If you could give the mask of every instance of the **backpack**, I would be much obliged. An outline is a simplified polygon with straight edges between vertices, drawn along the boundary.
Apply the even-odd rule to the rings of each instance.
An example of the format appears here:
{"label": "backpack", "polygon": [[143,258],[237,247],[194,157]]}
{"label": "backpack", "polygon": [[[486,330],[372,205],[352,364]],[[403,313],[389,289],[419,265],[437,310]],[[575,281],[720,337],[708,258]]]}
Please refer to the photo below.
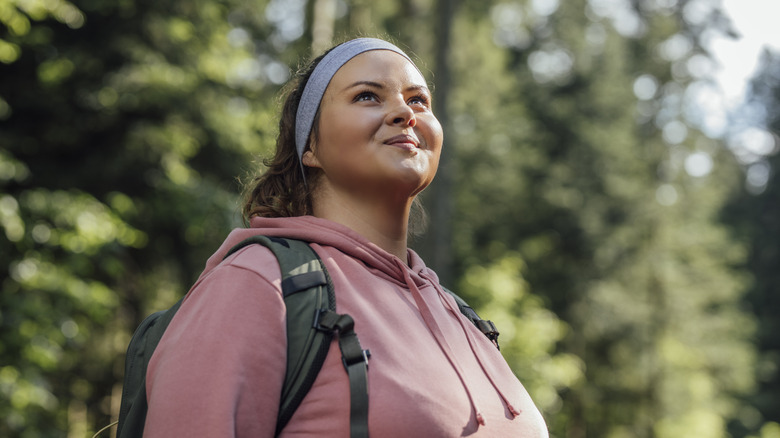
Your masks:
{"label": "backpack", "polygon": [[[362,348],[354,331],[354,321],[349,315],[336,313],[336,300],[332,282],[322,261],[306,242],[292,239],[261,236],[252,236],[230,249],[224,258],[249,245],[260,244],[270,249],[278,260],[282,274],[282,289],[286,310],[288,345],[287,366],[276,427],[276,436],[284,428],[311,387],[320,370],[329,350],[331,341],[337,337],[350,384],[350,437],[368,437],[368,398],[367,369],[370,352]],[[182,303],[183,298],[170,308],[150,315],[139,325],[132,337],[127,350],[122,394],[116,438],[142,437],[147,412],[146,385],[145,379],[148,363],[165,330]],[[465,301],[445,288],[455,299],[461,312],[498,347],[497,338],[499,334],[492,322],[481,319]]]}

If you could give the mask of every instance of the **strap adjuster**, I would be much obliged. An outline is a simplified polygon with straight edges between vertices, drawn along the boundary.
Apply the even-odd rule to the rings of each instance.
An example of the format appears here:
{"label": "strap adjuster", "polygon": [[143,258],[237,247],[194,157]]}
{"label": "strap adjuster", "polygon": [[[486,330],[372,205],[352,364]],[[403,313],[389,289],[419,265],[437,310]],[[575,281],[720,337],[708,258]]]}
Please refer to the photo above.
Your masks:
{"label": "strap adjuster", "polygon": [[499,333],[496,327],[492,321],[479,319],[477,322],[477,326],[482,333],[491,341],[492,341],[495,346],[500,349],[498,342]]}
{"label": "strap adjuster", "polygon": [[313,326],[316,330],[338,333],[340,340],[340,345],[342,352],[342,362],[347,369],[356,364],[365,363],[367,368],[371,354],[368,349],[362,350],[356,335],[353,330],[354,322],[352,318],[348,315],[342,315],[328,309],[318,309],[315,315]]}
{"label": "strap adjuster", "polygon": [[367,378],[368,362],[371,355],[369,349],[363,349],[354,330],[354,321],[351,316],[344,314],[339,314],[329,309],[317,309],[314,320],[314,329],[338,334],[338,341],[342,357],[342,362],[348,375],[350,386],[350,436],[355,437],[368,437],[368,383]]}
{"label": "strap adjuster", "polygon": [[314,318],[313,323],[313,328],[320,331],[331,332],[339,330],[337,325],[340,315],[337,313],[329,309],[316,309]]}
{"label": "strap adjuster", "polygon": [[351,366],[362,363],[365,363],[367,369],[369,364],[369,359],[371,356],[370,350],[366,349],[361,351],[361,355],[350,357],[346,357],[346,355],[342,355],[342,363],[347,370]]}

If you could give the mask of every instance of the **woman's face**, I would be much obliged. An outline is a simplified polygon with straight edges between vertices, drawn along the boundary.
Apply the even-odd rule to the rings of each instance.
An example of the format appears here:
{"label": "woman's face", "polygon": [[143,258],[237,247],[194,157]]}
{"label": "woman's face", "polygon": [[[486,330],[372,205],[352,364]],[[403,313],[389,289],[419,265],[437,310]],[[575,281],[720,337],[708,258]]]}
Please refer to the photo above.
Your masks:
{"label": "woman's face", "polygon": [[328,184],[333,189],[357,195],[411,196],[420,192],[432,181],[437,170],[443,138],[441,126],[431,110],[431,95],[421,74],[406,58],[389,50],[375,50],[360,54],[349,61],[334,75],[322,99],[317,137],[304,156],[304,164],[320,168],[324,174],[317,184]]}

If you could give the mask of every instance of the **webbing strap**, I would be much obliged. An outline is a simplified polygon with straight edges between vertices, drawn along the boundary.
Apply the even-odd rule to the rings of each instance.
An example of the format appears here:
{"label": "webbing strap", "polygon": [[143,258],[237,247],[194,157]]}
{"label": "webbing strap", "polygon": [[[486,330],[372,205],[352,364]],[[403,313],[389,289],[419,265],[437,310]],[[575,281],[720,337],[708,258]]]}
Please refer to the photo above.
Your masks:
{"label": "webbing strap", "polygon": [[368,438],[368,397],[367,374],[367,356],[365,360],[353,364],[347,367],[350,384],[350,437],[355,438],[361,437]]}
{"label": "webbing strap", "polygon": [[319,286],[327,286],[327,279],[323,271],[312,271],[310,272],[302,273],[285,278],[282,282],[282,287],[283,295],[285,298],[294,293],[307,290],[308,289]]}
{"label": "webbing strap", "polygon": [[368,383],[367,379],[368,361],[371,353],[367,350],[363,350],[359,342],[357,335],[354,331],[354,320],[348,315],[325,310],[321,313],[318,322],[319,328],[336,331],[339,335],[339,345],[342,355],[342,361],[348,374],[350,385],[350,438],[368,438]]}

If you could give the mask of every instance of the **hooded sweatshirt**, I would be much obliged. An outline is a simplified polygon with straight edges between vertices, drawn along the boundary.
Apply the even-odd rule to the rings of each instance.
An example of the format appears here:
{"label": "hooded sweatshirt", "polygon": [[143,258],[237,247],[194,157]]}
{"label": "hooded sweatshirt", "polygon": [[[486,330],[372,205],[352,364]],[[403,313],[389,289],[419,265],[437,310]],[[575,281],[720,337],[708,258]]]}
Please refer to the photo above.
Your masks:
{"label": "hooded sweatshirt", "polygon": [[[291,218],[255,218],[250,228],[234,230],[211,258],[166,331],[150,361],[146,381],[149,407],[145,427],[146,437],[273,437],[286,365],[286,325],[279,264],[271,251],[260,245],[251,245],[222,260],[229,249],[252,234],[291,238],[309,241],[329,271],[336,294],[337,312],[351,315],[362,347],[371,351],[368,370],[369,432],[372,437],[548,437],[544,419],[495,346],[460,313],[454,300],[441,287],[436,276],[411,249],[406,262],[388,253],[350,229],[324,219],[308,216]],[[334,340],[319,375],[279,437],[349,437],[349,378],[342,363],[338,343]]]}

